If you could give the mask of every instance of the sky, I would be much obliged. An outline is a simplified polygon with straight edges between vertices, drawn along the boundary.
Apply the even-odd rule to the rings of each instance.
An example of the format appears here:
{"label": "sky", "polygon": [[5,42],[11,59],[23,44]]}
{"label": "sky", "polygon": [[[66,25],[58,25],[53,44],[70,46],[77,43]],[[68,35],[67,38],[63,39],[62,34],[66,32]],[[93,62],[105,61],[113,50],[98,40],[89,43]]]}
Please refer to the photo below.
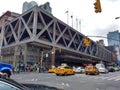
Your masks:
{"label": "sky", "polygon": [[[95,13],[94,10],[95,10],[94,7],[95,0],[34,0],[39,5],[43,4],[47,2],[50,2],[50,6],[52,7],[52,14],[59,19],[68,24],[72,27],[77,30],[83,34],[87,36],[98,36],[107,37],[107,34],[110,32],[115,31],[120,29],[120,19],[115,19],[115,17],[119,17],[120,15],[120,10],[119,12],[120,6],[120,0],[100,0],[102,9],[102,12],[100,13]],[[22,8],[23,4],[25,1],[29,2],[33,1],[31,0],[2,0],[0,4],[0,15],[1,15],[5,12],[9,10],[9,11],[19,13],[21,14],[22,12]],[[104,39],[105,41],[105,45],[107,45],[107,39],[94,37],[88,37],[90,38],[94,41],[101,39]],[[68,13],[65,12],[68,11]],[[73,16],[73,18],[70,17]]]}

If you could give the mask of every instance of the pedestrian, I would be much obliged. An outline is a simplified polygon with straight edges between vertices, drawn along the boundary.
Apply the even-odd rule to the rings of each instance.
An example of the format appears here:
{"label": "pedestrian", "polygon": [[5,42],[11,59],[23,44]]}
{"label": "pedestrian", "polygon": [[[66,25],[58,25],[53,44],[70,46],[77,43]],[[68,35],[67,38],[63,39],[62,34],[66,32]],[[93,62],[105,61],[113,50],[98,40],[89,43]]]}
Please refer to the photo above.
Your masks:
{"label": "pedestrian", "polygon": [[31,65],[29,68],[30,72],[34,71],[33,70],[33,67]]}

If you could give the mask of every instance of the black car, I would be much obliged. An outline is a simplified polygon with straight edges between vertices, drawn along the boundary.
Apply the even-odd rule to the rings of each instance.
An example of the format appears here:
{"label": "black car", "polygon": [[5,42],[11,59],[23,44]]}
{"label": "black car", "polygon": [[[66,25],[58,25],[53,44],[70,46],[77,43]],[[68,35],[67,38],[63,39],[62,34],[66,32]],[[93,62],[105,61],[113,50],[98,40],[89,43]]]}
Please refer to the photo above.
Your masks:
{"label": "black car", "polygon": [[30,90],[30,89],[23,85],[9,78],[10,79],[4,78],[0,78],[0,90]]}
{"label": "black car", "polygon": [[115,72],[115,70],[113,66],[108,66],[107,68],[109,72]]}

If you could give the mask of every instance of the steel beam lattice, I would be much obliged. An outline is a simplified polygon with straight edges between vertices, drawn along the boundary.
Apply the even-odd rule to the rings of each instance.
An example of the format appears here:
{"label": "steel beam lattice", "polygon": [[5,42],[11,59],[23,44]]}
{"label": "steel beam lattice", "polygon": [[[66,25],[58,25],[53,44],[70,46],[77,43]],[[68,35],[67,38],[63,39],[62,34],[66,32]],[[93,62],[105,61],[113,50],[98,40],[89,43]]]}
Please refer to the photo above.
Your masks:
{"label": "steel beam lattice", "polygon": [[16,45],[22,43],[32,42],[37,42],[43,44],[60,48],[70,51],[75,52],[79,54],[89,56],[95,58],[97,58],[103,60],[111,60],[111,52],[106,49],[105,48],[101,46],[96,44],[95,42],[91,40],[90,42],[90,46],[88,46],[88,47],[84,45],[83,40],[86,36],[77,31],[71,27],[55,17],[51,14],[45,11],[39,7],[35,7],[22,14],[17,18],[10,22],[6,24],[3,30],[4,30],[4,36],[2,44],[2,48],[3,48]]}

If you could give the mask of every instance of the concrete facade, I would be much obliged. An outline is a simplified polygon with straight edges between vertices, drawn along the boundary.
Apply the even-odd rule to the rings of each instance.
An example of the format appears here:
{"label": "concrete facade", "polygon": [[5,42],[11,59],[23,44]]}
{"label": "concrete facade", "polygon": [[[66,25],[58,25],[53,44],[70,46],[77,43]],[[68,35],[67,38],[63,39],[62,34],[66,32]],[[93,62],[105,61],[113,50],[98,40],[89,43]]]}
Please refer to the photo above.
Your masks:
{"label": "concrete facade", "polygon": [[5,24],[9,22],[15,18],[17,18],[20,14],[8,11],[6,11],[0,18],[0,62],[2,60],[1,51],[2,44],[3,36],[3,28],[5,25]]}

